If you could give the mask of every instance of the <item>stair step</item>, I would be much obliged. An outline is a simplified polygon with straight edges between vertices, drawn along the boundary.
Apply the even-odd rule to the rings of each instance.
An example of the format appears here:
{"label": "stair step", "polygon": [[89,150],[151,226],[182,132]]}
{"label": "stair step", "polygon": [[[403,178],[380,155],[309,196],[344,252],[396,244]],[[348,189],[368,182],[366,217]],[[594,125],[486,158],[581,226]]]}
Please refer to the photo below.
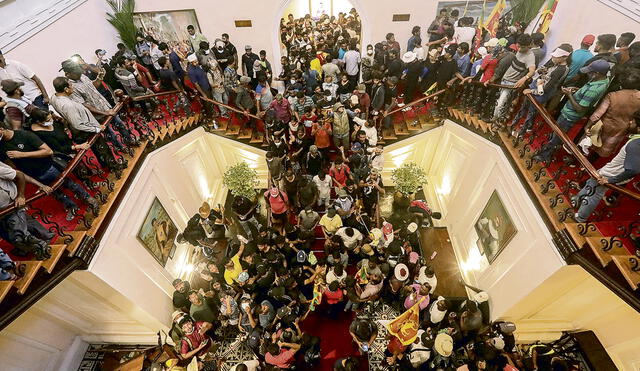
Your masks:
{"label": "stair step", "polygon": [[69,256],[72,256],[75,252],[82,241],[86,233],[85,231],[72,231],[68,232],[65,232],[73,237],[73,241],[66,245],[66,247]]}
{"label": "stair step", "polygon": [[214,131],[219,132],[225,132],[227,129],[229,124],[229,120],[219,120],[217,121],[218,127],[219,128],[214,130]]}
{"label": "stair step", "polygon": [[608,239],[603,237],[585,237],[587,245],[594,254],[602,266],[604,267],[611,262],[613,256],[629,256],[628,251],[624,247],[620,247],[615,244],[611,249],[607,251],[603,250],[603,248],[608,241]]}
{"label": "stair step", "polygon": [[415,118],[405,118],[405,123],[408,130],[412,132],[421,131],[423,128],[419,121],[417,117],[413,117]]}
{"label": "stair step", "polygon": [[640,259],[629,256],[613,256],[612,259],[614,263],[620,271],[625,279],[629,284],[633,290],[637,290],[640,284],[640,272],[632,270],[632,264],[631,259]]}
{"label": "stair step", "polygon": [[264,141],[264,133],[258,130],[254,130],[251,138],[250,143],[254,144],[255,143],[263,143]]}
{"label": "stair step", "polygon": [[396,136],[408,136],[410,133],[405,123],[404,122],[400,122],[393,125],[393,129]]}
{"label": "stair step", "polygon": [[397,139],[397,138],[393,129],[391,128],[383,128],[382,131],[384,140],[393,140]]}
{"label": "stair step", "polygon": [[52,273],[53,270],[66,249],[66,245],[61,244],[50,245],[51,249],[51,257],[43,262],[42,266],[48,273]]}
{"label": "stair step", "polygon": [[586,237],[599,237],[603,236],[596,230],[593,230],[595,225],[591,224],[588,228],[584,234],[580,234],[581,229],[583,232],[587,225],[586,223],[565,223],[565,226],[568,232],[574,241],[579,247],[583,247],[586,243]]}
{"label": "stair step", "polygon": [[236,136],[239,134],[241,127],[240,125],[229,125],[226,130],[225,135],[230,136]]}
{"label": "stair step", "polygon": [[0,302],[2,302],[2,301],[10,291],[13,286],[15,281],[0,281]]}
{"label": "stair step", "polygon": [[253,129],[249,127],[250,128],[244,128],[241,130],[240,131],[238,135],[238,139],[243,140],[251,139],[253,131]]}
{"label": "stair step", "polygon": [[40,267],[44,263],[41,261],[25,261],[23,262],[26,266],[25,275],[19,279],[15,281],[14,285],[15,285],[19,294],[24,294],[35,277]]}

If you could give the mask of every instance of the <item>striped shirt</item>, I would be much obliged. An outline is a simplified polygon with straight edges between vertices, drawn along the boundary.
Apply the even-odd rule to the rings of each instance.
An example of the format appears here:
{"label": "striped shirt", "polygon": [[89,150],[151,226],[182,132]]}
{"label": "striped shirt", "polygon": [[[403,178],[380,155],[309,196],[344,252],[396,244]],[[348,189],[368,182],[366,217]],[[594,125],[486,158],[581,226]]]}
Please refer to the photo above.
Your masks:
{"label": "striped shirt", "polygon": [[[590,81],[577,91],[573,96],[576,102],[581,106],[589,108],[595,106],[602,97],[605,94],[609,84],[609,78],[595,81]],[[584,115],[577,112],[574,108],[571,102],[567,102],[561,111],[561,115],[565,117],[568,121],[575,122],[583,117]]]}

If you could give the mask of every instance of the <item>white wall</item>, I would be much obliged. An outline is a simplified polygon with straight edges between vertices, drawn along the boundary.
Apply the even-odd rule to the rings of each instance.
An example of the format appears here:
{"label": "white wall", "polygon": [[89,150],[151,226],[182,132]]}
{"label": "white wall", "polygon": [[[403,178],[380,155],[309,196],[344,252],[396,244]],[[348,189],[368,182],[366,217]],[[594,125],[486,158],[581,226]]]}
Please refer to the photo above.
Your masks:
{"label": "white wall", "polygon": [[218,136],[206,133],[200,128],[148,155],[128,190],[103,237],[89,270],[120,293],[134,302],[145,312],[162,323],[169,323],[172,310],[171,297],[173,290],[171,282],[183,272],[185,257],[191,253],[193,248],[188,243],[177,247],[174,258],[169,260],[165,269],[149,254],[136,238],[137,233],[153,200],[157,197],[179,230],[183,230],[189,218],[195,214],[205,199],[213,205],[224,202],[227,193],[222,184],[222,176],[227,166],[244,160],[256,169],[264,187],[266,183],[267,172],[264,151]]}
{"label": "white wall", "polygon": [[585,35],[590,34],[596,35],[608,33],[614,34],[617,36],[624,32],[634,32],[637,36],[636,41],[640,39],[639,23],[597,0],[565,1],[559,2],[547,36],[547,43],[550,48],[554,48],[563,43],[569,43],[576,48],[580,48],[580,42]]}
{"label": "white wall", "polygon": [[[391,145],[385,148],[385,170],[382,175],[387,184],[392,184],[389,180],[390,171],[405,161],[412,161],[422,166],[428,174],[429,183],[425,188],[427,199],[434,209],[442,212],[443,216],[438,225],[447,227],[459,266],[469,267],[461,272],[468,283],[487,291],[491,298],[492,317],[498,317],[565,264],[551,242],[551,236],[533,203],[501,149],[496,145],[472,133],[453,122],[447,121],[443,126],[422,134]],[[494,190],[497,190],[518,231],[516,235],[490,266],[484,256],[480,256],[476,243],[478,236],[473,226]]]}

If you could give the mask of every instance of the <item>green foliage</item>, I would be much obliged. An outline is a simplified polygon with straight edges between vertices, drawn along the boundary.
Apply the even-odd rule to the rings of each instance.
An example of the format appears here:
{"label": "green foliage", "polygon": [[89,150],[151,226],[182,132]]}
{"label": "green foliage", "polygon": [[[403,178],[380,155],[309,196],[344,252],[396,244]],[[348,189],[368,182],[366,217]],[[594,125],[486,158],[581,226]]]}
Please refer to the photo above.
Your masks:
{"label": "green foliage", "polygon": [[133,18],[135,7],[135,0],[106,0],[108,5],[112,9],[112,13],[107,13],[107,21],[118,31],[121,41],[130,49],[134,49],[136,42],[136,36],[137,30]]}
{"label": "green foliage", "polygon": [[527,25],[536,18],[543,4],[547,0],[510,0],[510,3],[513,10],[513,23],[518,22],[522,24]]}
{"label": "green foliage", "polygon": [[406,163],[392,171],[392,179],[395,185],[396,190],[406,195],[410,195],[414,193],[422,186],[427,183],[427,177],[425,172],[421,167],[416,164],[411,162],[412,163]]}
{"label": "green foliage", "polygon": [[256,187],[258,186],[257,173],[255,170],[250,168],[246,162],[242,162],[228,167],[223,176],[223,183],[231,193],[232,195],[245,197],[252,200],[256,194]]}

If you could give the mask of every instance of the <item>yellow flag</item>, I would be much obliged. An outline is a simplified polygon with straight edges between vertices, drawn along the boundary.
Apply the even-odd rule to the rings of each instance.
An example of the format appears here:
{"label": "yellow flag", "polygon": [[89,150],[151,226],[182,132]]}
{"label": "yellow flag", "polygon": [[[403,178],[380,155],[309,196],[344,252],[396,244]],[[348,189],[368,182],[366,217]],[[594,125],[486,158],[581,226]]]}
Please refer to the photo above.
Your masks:
{"label": "yellow flag", "polygon": [[404,346],[411,344],[416,339],[420,324],[419,317],[420,310],[419,305],[427,298],[423,297],[409,309],[387,324],[387,329],[389,333],[397,337]]}
{"label": "yellow flag", "polygon": [[483,23],[484,28],[493,36],[495,36],[501,15],[506,6],[506,0],[498,0],[491,13]]}

